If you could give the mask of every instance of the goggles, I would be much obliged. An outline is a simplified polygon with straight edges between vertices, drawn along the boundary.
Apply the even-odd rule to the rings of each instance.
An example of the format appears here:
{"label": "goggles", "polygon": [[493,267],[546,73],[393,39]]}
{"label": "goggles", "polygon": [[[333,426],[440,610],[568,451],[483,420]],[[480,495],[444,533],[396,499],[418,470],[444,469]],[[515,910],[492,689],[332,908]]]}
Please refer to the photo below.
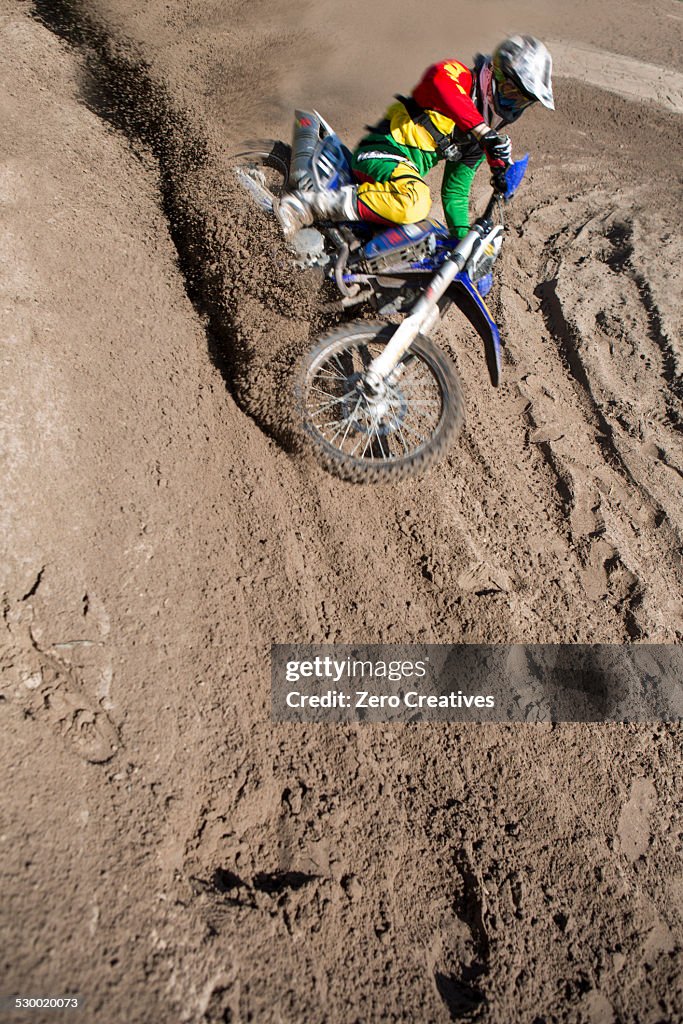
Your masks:
{"label": "goggles", "polygon": [[501,72],[494,68],[493,83],[496,98],[495,107],[500,116],[513,115],[518,116],[524,110],[536,101],[526,95],[509,79],[504,76]]}

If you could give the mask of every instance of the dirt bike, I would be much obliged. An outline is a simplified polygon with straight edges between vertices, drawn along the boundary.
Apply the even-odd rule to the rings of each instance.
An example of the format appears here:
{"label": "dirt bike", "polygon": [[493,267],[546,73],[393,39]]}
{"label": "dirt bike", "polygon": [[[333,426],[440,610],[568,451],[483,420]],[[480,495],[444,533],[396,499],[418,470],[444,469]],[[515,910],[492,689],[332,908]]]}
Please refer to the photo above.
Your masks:
{"label": "dirt bike", "polygon": [[[407,313],[401,323],[354,321],[320,339],[300,365],[296,381],[297,403],[305,431],[326,469],[345,479],[367,483],[390,481],[419,472],[439,458],[461,430],[464,420],[464,403],[457,372],[452,362],[428,337],[452,305],[457,306],[481,336],[492,386],[499,384],[501,360],[499,331],[483,299],[491,284],[491,270],[501,250],[504,230],[502,209],[520,185],[528,164],[527,155],[507,168],[505,194],[494,191],[484,212],[463,240],[453,239],[445,226],[433,220],[382,229],[364,222],[322,223],[300,230],[289,243],[296,266],[319,268],[335,285],[340,297],[339,308],[345,311],[367,303],[382,316]],[[273,202],[291,189],[335,189],[354,182],[348,150],[319,113],[296,111],[292,146],[276,141],[254,143],[234,160],[238,180],[263,210],[273,213]]]}

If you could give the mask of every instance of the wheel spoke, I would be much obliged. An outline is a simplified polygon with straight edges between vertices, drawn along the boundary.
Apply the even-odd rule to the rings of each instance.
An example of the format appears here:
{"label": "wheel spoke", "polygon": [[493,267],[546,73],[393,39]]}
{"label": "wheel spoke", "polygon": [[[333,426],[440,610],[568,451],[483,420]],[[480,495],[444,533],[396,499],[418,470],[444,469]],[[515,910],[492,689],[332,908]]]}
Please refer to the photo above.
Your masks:
{"label": "wheel spoke", "polygon": [[420,376],[422,367],[421,369],[419,363],[417,367],[412,367],[408,375],[404,377],[403,372],[397,376],[397,384],[403,388],[406,385],[414,382]]}
{"label": "wheel spoke", "polygon": [[348,392],[344,395],[338,398],[335,398],[330,402],[319,405],[318,404],[311,413],[312,417],[334,406],[343,402],[349,398],[355,393],[355,389]]}
{"label": "wheel spoke", "polygon": [[342,450],[348,436],[352,424],[357,413],[363,397],[361,394],[358,399],[355,406],[353,411],[348,418],[348,424],[340,445],[340,447]]}
{"label": "wheel spoke", "polygon": [[403,434],[400,423],[397,423],[397,432],[403,444],[405,454],[408,454],[409,450],[410,450],[408,445]]}
{"label": "wheel spoke", "polygon": [[316,377],[321,376],[328,376],[334,379],[339,380],[347,380],[347,378],[344,374],[340,373],[334,372],[328,369],[319,369],[316,374]]}
{"label": "wheel spoke", "polygon": [[350,457],[354,457],[358,449],[362,443],[364,435],[361,432],[358,441],[354,446],[350,453]]}
{"label": "wheel spoke", "polygon": [[414,428],[404,421],[403,426],[406,430],[418,437],[422,443],[426,442],[427,438],[422,435]]}
{"label": "wheel spoke", "polygon": [[[336,363],[340,371],[346,380],[347,374],[345,369],[341,363],[339,354],[335,354],[332,358]],[[352,353],[347,354],[352,358]]]}
{"label": "wheel spoke", "polygon": [[[318,431],[323,431],[329,428],[336,427],[340,424],[340,420],[336,419],[317,426]],[[342,420],[341,422],[342,424],[347,422],[347,420]]]}
{"label": "wheel spoke", "polygon": [[319,387],[312,383],[310,389],[312,391],[316,391],[321,394],[322,394],[326,397],[334,397],[332,392],[325,390]]}
{"label": "wheel spoke", "polygon": [[377,442],[379,446],[383,458],[387,457],[384,452],[384,449],[377,425],[375,423],[375,433],[377,438]]}
{"label": "wheel spoke", "polygon": [[369,433],[367,437],[366,443],[361,454],[360,458],[365,458],[365,456],[367,449],[371,444],[372,438],[372,433]]}

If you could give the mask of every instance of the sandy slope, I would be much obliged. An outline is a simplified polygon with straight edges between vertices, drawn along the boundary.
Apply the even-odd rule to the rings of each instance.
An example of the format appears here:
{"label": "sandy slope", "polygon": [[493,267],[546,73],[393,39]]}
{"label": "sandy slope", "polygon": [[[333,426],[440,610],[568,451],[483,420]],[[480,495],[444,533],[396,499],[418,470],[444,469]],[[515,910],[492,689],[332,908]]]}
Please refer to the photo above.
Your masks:
{"label": "sandy slope", "polygon": [[[268,223],[244,205],[227,170],[230,143],[253,130],[288,134],[290,106],[307,88],[316,102],[339,103],[339,125],[350,136],[433,55],[429,33],[417,39],[399,82],[390,78],[399,25],[378,46],[379,12],[351,5],[349,23],[327,3],[300,8],[197,2],[138,5],[102,0],[84,7],[37,3],[48,27],[28,17],[29,5],[0,6],[2,110],[12,140],[2,174],[2,314],[8,413],[5,424],[3,717],[5,728],[3,992],[81,991],[89,1000],[88,1019],[100,1021],[672,1021],[681,1017],[680,732],[670,727],[273,729],[268,720],[268,647],[277,640],[680,641],[683,633],[680,256],[673,168],[681,163],[680,121],[653,100],[639,105],[571,78],[558,79],[558,112],[552,121],[535,111],[516,136],[536,157],[528,186],[519,196],[495,302],[507,341],[504,386],[490,390],[477,338],[453,317],[438,336],[456,358],[468,400],[468,429],[460,447],[423,481],[367,492],[332,480],[294,453],[284,408],[292,362],[328,321],[315,282],[293,275]],[[670,57],[678,4],[658,3],[658,22],[632,3],[616,25],[603,11],[587,22],[583,6],[517,12],[533,30],[656,65]],[[472,13],[460,28],[468,48],[498,32],[502,6],[491,4],[480,26]],[[339,91],[347,61],[369,68],[366,80]]]}

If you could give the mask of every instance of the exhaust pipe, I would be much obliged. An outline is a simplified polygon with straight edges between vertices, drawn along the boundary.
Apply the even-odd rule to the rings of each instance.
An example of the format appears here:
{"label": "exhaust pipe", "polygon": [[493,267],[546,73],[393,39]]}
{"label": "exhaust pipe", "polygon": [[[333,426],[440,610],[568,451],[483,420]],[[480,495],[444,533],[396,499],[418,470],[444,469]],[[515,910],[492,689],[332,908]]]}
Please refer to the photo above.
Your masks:
{"label": "exhaust pipe", "polygon": [[325,130],[322,120],[317,113],[295,110],[295,116],[292,143],[292,155],[290,171],[292,187],[296,189],[309,190],[315,189],[311,167],[313,154]]}

